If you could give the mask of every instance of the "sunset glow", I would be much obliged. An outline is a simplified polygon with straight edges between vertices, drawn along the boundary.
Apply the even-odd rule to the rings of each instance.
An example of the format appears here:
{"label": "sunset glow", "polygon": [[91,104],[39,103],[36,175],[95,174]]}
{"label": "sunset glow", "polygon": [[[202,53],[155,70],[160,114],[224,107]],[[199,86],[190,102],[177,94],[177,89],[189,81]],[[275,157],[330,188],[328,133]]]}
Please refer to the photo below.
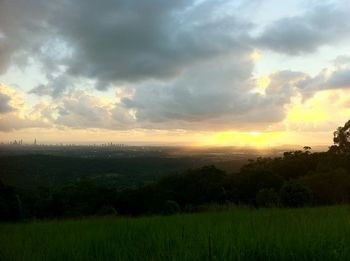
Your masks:
{"label": "sunset glow", "polygon": [[202,145],[209,146],[240,146],[266,147],[275,145],[279,140],[279,136],[282,134],[275,133],[271,133],[249,132],[223,132],[215,134],[206,141],[204,141]]}

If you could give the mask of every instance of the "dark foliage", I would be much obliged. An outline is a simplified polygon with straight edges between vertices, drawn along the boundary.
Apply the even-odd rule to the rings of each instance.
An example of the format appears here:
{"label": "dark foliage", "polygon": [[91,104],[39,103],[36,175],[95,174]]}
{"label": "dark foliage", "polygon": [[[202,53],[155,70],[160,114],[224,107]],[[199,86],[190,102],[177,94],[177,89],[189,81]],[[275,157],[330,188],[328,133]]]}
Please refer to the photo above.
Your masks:
{"label": "dark foliage", "polygon": [[297,151],[285,153],[282,158],[260,158],[245,165],[240,172],[229,174],[213,166],[208,166],[196,169],[191,169],[179,174],[175,174],[164,177],[156,182],[134,188],[120,189],[116,186],[90,178],[79,178],[67,185],[53,188],[40,186],[36,189],[16,189],[2,184],[0,188],[0,203],[1,219],[6,220],[18,220],[22,217],[29,218],[49,218],[115,214],[128,215],[161,214],[173,214],[180,211],[191,212],[204,204],[230,202],[260,207],[282,206],[289,207],[298,207],[310,204],[325,204],[350,203],[350,194],[349,155],[329,153],[313,153]]}
{"label": "dark foliage", "polygon": [[339,153],[346,154],[350,154],[350,119],[349,121],[345,123],[343,127],[338,127],[336,131],[333,134],[333,141],[335,145],[333,146],[332,147],[332,151]]}
{"label": "dark foliage", "polygon": [[230,202],[260,207],[270,207],[274,206],[289,207],[298,207],[310,204],[318,205],[323,204],[350,203],[350,156],[331,152],[321,153],[311,153],[306,150],[286,153],[280,158],[260,158],[245,165],[240,172],[229,174],[213,166],[208,166],[196,169],[191,169],[179,174],[175,174],[163,177],[159,181],[133,188],[121,189],[112,183],[108,184],[97,179],[89,178],[79,178],[65,186],[51,187],[45,187],[41,186],[35,189],[17,189],[1,184],[0,203],[1,219],[6,220],[18,220],[22,217],[29,218],[49,218],[115,214],[128,215],[161,214],[173,214],[180,211],[193,212],[201,205],[211,203],[219,203]]}
{"label": "dark foliage", "polygon": [[262,207],[274,207],[278,206],[279,202],[279,196],[275,189],[271,188],[270,189],[264,188],[266,189],[261,189],[256,195],[256,202],[257,206]]}
{"label": "dark foliage", "polygon": [[301,207],[310,204],[311,200],[311,192],[306,186],[299,182],[294,180],[285,183],[280,192],[280,201],[283,206],[290,207]]}
{"label": "dark foliage", "polygon": [[96,214],[96,215],[101,216],[112,216],[110,215],[114,216],[118,214],[118,213],[115,209],[114,207],[108,206],[103,206]]}
{"label": "dark foliage", "polygon": [[21,202],[19,197],[13,187],[5,186],[0,180],[0,220],[5,221],[13,221],[20,220],[22,216]]}
{"label": "dark foliage", "polygon": [[32,189],[40,186],[56,188],[65,186],[69,183],[75,182],[77,179],[86,178],[93,179],[99,183],[113,184],[113,186],[122,189],[143,184],[157,180],[161,177],[178,171],[182,171],[200,164],[200,160],[197,162],[191,158],[182,158],[154,157],[148,156],[136,157],[102,158],[96,157],[88,158],[73,156],[33,155],[13,155],[11,156],[0,156],[0,179],[6,184],[18,187],[19,188]]}
{"label": "dark foliage", "polygon": [[279,190],[283,183],[283,179],[269,170],[255,169],[257,170],[252,170],[244,171],[232,177],[232,178],[236,184],[235,190],[237,194],[237,199],[238,203],[242,203],[250,205],[257,205],[256,197],[259,192],[264,189],[270,189]]}
{"label": "dark foliage", "polygon": [[302,180],[307,186],[311,191],[313,195],[314,204],[319,205],[331,204],[335,204],[350,203],[350,174],[340,167],[339,169],[337,169],[322,173],[317,173],[317,172],[312,175],[303,178]]}
{"label": "dark foliage", "polygon": [[171,199],[177,202],[182,206],[189,205],[187,204],[196,205],[203,204],[209,202],[219,202],[223,200],[225,195],[224,182],[226,175],[222,170],[220,170],[213,166],[207,166],[197,169],[189,170],[182,174],[169,176],[160,180],[157,185],[159,189],[164,191],[164,194]]}

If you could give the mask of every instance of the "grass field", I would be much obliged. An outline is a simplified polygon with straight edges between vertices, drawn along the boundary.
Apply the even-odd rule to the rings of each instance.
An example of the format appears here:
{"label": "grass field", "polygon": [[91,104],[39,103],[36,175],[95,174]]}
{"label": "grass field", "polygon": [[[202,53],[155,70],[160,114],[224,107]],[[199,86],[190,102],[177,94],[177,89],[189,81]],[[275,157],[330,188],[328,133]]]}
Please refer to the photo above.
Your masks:
{"label": "grass field", "polygon": [[350,206],[337,206],[332,207],[293,209],[263,209],[255,210],[239,208],[219,212],[215,212],[158,217],[126,218],[113,218],[113,217],[58,221],[42,221],[19,224],[0,224],[0,260],[31,260],[35,261],[46,260],[158,260],[310,260],[350,260]]}

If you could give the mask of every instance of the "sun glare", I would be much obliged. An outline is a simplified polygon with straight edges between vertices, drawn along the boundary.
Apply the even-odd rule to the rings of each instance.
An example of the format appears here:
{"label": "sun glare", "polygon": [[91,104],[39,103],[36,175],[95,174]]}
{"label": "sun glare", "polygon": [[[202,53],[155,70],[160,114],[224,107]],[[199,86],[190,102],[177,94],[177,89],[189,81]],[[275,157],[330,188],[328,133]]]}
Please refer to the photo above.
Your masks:
{"label": "sun glare", "polygon": [[280,134],[272,132],[263,133],[255,131],[249,132],[234,132],[229,131],[227,132],[220,132],[210,136],[206,138],[202,141],[202,146],[247,146],[261,148],[277,145],[279,145],[275,143],[280,139]]}

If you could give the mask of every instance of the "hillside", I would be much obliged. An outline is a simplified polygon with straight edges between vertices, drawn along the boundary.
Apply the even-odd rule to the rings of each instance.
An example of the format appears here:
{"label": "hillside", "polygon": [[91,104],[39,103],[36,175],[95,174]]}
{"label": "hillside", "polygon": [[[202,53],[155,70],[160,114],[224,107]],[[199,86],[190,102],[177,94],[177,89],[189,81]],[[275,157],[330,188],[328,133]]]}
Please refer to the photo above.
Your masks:
{"label": "hillside", "polygon": [[281,260],[350,260],[349,237],[350,229],[349,222],[350,214],[348,206],[293,209],[261,209],[257,210],[237,208],[221,211],[192,214],[185,214],[159,217],[159,216],[136,218],[108,217],[71,220],[59,220],[14,224],[0,224],[0,257],[1,261],[14,260],[36,261],[65,260],[181,260]]}

